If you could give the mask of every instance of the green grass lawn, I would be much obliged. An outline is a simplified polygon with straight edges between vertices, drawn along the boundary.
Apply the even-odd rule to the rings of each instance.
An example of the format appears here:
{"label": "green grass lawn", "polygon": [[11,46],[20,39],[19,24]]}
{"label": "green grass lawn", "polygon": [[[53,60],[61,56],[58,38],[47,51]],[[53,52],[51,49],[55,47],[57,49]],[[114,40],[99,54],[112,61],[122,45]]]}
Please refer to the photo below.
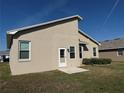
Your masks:
{"label": "green grass lawn", "polygon": [[58,71],[53,71],[40,73],[23,75],[17,76],[11,76],[10,74],[9,65],[8,63],[0,64],[0,93],[124,93],[124,63],[118,62],[114,63],[110,64],[112,65],[102,65],[88,66],[82,67],[87,69],[91,70],[87,72],[73,74],[69,75]]}

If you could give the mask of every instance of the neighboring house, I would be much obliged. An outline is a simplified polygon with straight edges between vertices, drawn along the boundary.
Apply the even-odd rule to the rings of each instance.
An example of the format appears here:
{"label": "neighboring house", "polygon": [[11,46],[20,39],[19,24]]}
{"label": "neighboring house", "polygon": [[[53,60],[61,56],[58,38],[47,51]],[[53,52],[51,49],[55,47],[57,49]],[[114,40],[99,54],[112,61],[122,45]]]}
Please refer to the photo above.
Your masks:
{"label": "neighboring house", "polygon": [[68,17],[52,21],[44,23],[26,27],[21,28],[7,32],[7,45],[10,50],[10,66],[12,74],[13,75],[23,74],[28,73],[40,72],[53,70],[63,67],[80,66],[83,58],[99,58],[98,49],[99,42],[93,39],[83,32],[79,30],[78,23],[78,21],[82,19],[80,16],[76,15],[74,16]]}
{"label": "neighboring house", "polygon": [[100,58],[110,58],[114,61],[124,61],[124,38],[119,38],[112,40],[108,40],[101,42],[101,47],[100,45],[99,49]]}
{"label": "neighboring house", "polygon": [[0,51],[0,62],[9,62],[9,50],[4,50],[6,51]]}

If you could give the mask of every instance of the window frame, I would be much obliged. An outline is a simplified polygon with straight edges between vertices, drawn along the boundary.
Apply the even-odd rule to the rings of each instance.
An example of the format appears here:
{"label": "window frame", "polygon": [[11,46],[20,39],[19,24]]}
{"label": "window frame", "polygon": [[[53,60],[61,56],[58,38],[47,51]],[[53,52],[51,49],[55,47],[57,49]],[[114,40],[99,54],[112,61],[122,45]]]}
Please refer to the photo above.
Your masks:
{"label": "window frame", "polygon": [[[31,61],[31,41],[25,40],[19,40],[18,47],[18,59],[20,62],[23,61]],[[20,46],[21,42],[28,42],[29,44],[29,58],[25,59],[21,59],[20,56],[20,49],[21,51]]]}
{"label": "window frame", "polygon": [[[93,47],[92,49],[93,49],[92,55],[94,56],[92,57],[97,57],[97,47]],[[95,56],[94,53],[94,51],[95,52]],[[94,50],[95,48],[95,51]]]}
{"label": "window frame", "polygon": [[[123,53],[123,49],[119,49],[117,51],[117,56],[123,56],[124,54]],[[122,54],[122,55],[119,54],[120,50],[121,50]]]}
{"label": "window frame", "polygon": [[69,53],[70,59],[76,59],[76,47],[74,46],[70,46],[69,49],[70,50],[71,47],[74,47],[74,58],[71,58],[70,53],[71,55],[71,51],[69,51]]}
{"label": "window frame", "polygon": [[84,54],[84,50],[82,45],[81,47],[79,44],[79,58],[82,59]]}

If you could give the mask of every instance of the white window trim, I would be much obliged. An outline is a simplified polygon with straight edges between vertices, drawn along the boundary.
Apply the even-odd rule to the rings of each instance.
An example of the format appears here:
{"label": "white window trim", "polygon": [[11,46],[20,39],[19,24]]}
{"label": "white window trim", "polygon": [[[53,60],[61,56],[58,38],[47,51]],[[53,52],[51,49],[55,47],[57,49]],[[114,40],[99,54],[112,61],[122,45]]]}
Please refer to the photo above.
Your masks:
{"label": "white window trim", "polygon": [[70,45],[72,46],[70,46],[69,45],[69,50],[70,50],[70,47],[73,47],[74,47],[75,51],[75,58],[70,58],[70,51],[69,51],[69,58],[72,60],[76,59],[76,46]]}
{"label": "white window trim", "polygon": [[120,56],[118,52],[118,49],[116,53],[118,57],[119,56]]}
{"label": "white window trim", "polygon": [[[119,55],[118,49],[117,51],[117,56],[122,56],[124,55]],[[123,53],[123,50],[122,51]]]}
{"label": "white window trim", "polygon": [[84,58],[84,47],[82,46],[78,46],[81,47],[82,58],[80,58],[80,49],[79,52],[79,58],[82,59]]}
{"label": "white window trim", "polygon": [[82,58],[81,59],[85,58],[84,57],[84,47],[83,46],[81,47],[82,51]]}
{"label": "white window trim", "polygon": [[[27,61],[31,61],[31,41],[25,40],[19,40],[18,49],[18,59],[20,62]],[[29,58],[27,59],[20,59],[20,42],[22,42],[25,41],[29,42]]]}
{"label": "white window trim", "polygon": [[[97,54],[98,48],[96,47],[92,47],[92,58],[97,58]],[[96,48],[96,56],[94,56],[94,52],[93,48]]]}

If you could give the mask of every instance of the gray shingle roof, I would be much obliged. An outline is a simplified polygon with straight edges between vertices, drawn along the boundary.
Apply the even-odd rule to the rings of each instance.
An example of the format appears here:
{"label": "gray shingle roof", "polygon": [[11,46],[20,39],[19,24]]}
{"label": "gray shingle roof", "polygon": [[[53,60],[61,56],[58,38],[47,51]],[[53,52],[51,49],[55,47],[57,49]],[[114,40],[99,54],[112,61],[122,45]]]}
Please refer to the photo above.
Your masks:
{"label": "gray shingle roof", "polygon": [[118,38],[111,40],[107,40],[100,42],[101,44],[101,46],[99,46],[99,50],[104,50],[113,49],[124,48],[124,38]]}

